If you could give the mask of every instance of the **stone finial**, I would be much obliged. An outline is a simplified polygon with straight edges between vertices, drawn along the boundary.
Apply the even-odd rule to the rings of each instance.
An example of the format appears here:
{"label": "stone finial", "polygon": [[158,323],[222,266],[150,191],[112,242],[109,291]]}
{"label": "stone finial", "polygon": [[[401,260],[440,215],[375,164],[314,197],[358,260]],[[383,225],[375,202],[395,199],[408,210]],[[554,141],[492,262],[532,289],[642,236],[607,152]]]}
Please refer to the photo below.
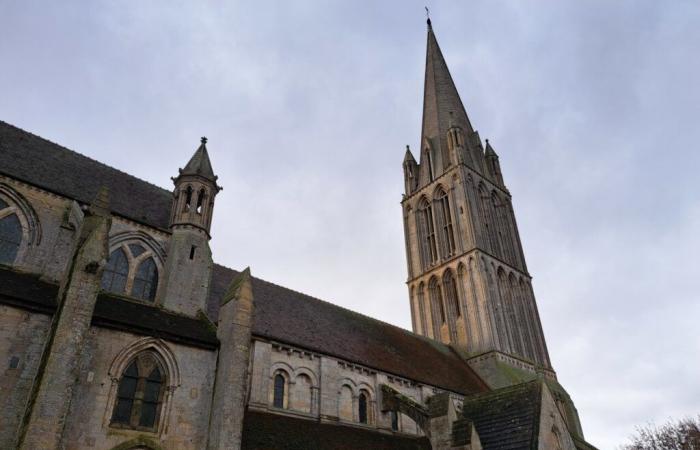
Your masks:
{"label": "stone finial", "polygon": [[208,140],[207,138],[203,136],[200,140],[201,144],[205,144],[209,141]]}

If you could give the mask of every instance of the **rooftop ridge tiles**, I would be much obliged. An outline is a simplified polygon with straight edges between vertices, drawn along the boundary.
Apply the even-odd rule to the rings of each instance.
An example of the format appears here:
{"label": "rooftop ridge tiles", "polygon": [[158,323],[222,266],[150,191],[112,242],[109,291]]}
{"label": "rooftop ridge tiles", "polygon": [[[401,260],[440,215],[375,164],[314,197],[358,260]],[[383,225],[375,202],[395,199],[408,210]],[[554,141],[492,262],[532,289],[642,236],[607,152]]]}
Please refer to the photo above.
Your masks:
{"label": "rooftop ridge tiles", "polygon": [[72,153],[89,161],[116,172],[120,174],[148,185],[159,190],[163,191],[163,193],[171,194],[172,192],[147,180],[137,177],[122,170],[109,165],[102,162],[82,153],[69,148],[44,137],[43,137],[0,119],[0,124],[5,125],[33,137],[49,143],[65,151]]}

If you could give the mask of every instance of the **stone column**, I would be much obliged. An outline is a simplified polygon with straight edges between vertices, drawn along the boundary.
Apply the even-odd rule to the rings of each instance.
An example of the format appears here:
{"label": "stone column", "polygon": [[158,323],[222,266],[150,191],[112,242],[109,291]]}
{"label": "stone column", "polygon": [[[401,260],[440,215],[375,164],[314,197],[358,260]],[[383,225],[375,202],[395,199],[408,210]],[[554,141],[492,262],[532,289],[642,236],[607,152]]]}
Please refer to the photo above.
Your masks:
{"label": "stone column", "polygon": [[103,187],[90,207],[81,227],[76,248],[68,267],[68,273],[59,292],[58,305],[47,340],[39,370],[20,435],[20,448],[28,450],[40,449],[46,450],[59,448],[66,418],[69,411],[80,359],[100,286],[102,274],[108,256],[108,244],[111,219],[108,207],[108,191]]}
{"label": "stone column", "polygon": [[232,281],[222,301],[219,317],[217,336],[220,341],[220,345],[210,420],[208,450],[240,450],[244,415],[246,408],[246,394],[248,387],[248,375],[251,352],[251,340],[254,306],[250,272],[248,267]]}

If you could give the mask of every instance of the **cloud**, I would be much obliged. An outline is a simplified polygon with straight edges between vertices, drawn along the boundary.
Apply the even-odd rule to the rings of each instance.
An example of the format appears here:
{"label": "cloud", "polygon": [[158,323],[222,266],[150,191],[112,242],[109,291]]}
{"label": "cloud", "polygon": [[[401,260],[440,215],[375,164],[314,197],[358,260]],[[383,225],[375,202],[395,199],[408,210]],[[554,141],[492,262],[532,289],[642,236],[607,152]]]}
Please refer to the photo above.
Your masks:
{"label": "cloud", "polygon": [[[425,34],[422,2],[271,2],[250,4],[225,2],[141,2],[137,3],[85,2],[6,2],[0,10],[1,118],[164,187],[206,134],[216,172],[225,188],[217,199],[212,242],[216,261],[236,268],[250,265],[256,275],[410,329],[401,209],[403,147],[419,141]],[[700,6],[690,1],[497,2],[485,1],[432,4],[433,25],[474,126],[496,146],[511,193],[554,367],[578,406],[587,438],[602,449],[621,444],[636,425],[697,412],[700,343],[695,322],[700,312],[698,267],[700,207],[698,193],[700,91],[697,87]]]}

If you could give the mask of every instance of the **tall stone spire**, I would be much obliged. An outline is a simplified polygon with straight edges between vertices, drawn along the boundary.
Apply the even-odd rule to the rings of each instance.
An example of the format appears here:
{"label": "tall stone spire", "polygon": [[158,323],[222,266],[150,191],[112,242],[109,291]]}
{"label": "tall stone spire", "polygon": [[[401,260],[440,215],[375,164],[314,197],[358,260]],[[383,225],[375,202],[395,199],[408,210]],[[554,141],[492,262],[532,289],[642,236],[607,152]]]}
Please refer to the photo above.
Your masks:
{"label": "tall stone spire", "polygon": [[462,128],[468,137],[474,132],[435,36],[430,20],[428,20],[427,46],[424,91],[422,134],[421,145],[425,146],[428,141],[440,155],[447,155],[447,133],[451,123]]}

